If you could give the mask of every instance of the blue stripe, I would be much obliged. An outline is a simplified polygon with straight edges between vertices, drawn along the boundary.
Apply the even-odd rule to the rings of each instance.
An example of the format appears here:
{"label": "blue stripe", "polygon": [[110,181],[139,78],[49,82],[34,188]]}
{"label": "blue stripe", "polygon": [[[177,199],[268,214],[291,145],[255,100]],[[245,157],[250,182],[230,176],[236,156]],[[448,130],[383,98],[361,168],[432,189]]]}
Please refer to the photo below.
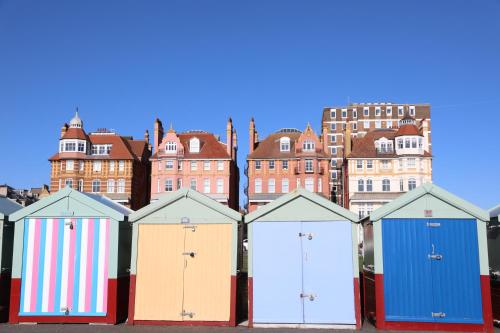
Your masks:
{"label": "blue stripe", "polygon": [[24,222],[24,233],[23,254],[22,272],[21,277],[21,295],[20,309],[20,313],[23,311],[24,307],[24,302],[26,290],[26,285],[25,287],[26,279],[26,271],[27,259],[28,245],[29,223],[29,219],[25,219]]}
{"label": "blue stripe", "polygon": [[100,223],[100,219],[93,219],[94,227],[94,234],[93,236],[94,240],[94,244],[92,264],[92,283],[91,306],[91,310],[95,312],[97,304],[97,293],[98,271],[98,255],[99,251],[100,229],[99,230]]}
{"label": "blue stripe", "polygon": [[[79,290],[79,286],[80,278],[79,279],[80,271],[81,247],[82,230],[82,226],[83,222],[81,218],[76,221],[76,233],[75,256],[74,282],[73,297],[73,306],[70,312],[74,313],[78,313]],[[85,295],[82,296],[85,297]]]}
{"label": "blue stripe", "polygon": [[54,298],[55,296],[54,305],[54,312],[60,315],[61,308],[60,304],[61,292],[62,268],[63,247],[64,237],[64,219],[59,219],[57,223],[58,223],[58,240],[57,255],[56,274],[55,293]]}
{"label": "blue stripe", "polygon": [[[46,233],[46,229],[47,219],[41,219],[40,224],[41,222],[40,239],[40,250],[38,272],[38,283],[37,290],[36,311],[42,311],[42,303],[44,275],[44,270],[46,269],[45,264],[45,255]],[[38,246],[36,243],[35,246]],[[49,269],[51,268],[46,268]]]}

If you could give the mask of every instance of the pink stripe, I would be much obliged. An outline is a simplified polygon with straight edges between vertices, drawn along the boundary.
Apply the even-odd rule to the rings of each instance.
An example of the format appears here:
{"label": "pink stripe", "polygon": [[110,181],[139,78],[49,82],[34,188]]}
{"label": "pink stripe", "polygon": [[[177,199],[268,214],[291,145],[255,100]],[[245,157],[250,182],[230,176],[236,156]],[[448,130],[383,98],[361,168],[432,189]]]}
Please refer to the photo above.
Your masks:
{"label": "pink stripe", "polygon": [[106,224],[106,231],[105,235],[100,236],[105,238],[105,253],[104,270],[103,268],[104,273],[104,277],[103,282],[104,280],[103,293],[103,312],[107,314],[107,308],[108,280],[109,282],[108,275],[108,263],[109,241],[109,219],[105,219],[104,221]]}
{"label": "pink stripe", "polygon": [[68,266],[68,284],[67,295],[67,307],[72,311],[73,301],[74,278],[74,274],[75,246],[75,239],[77,223],[76,219],[72,219],[73,226],[73,230],[70,231],[70,238],[69,242],[70,242]]}
{"label": "pink stripe", "polygon": [[41,225],[41,220],[37,218],[34,222],[34,226],[29,226],[35,228],[34,235],[33,256],[32,279],[30,309],[31,313],[36,311],[38,280],[39,262],[40,249]]}
{"label": "pink stripe", "polygon": [[93,257],[93,253],[94,223],[95,219],[88,219],[88,233],[87,256],[87,263],[86,280],[85,311],[90,313],[91,309],[92,287],[92,274],[93,270],[92,267]]}
{"label": "pink stripe", "polygon": [[59,220],[54,218],[53,223],[52,245],[51,254],[50,280],[50,287],[48,307],[48,312],[54,312],[55,287],[56,281],[56,272],[58,253],[57,254],[58,242]]}

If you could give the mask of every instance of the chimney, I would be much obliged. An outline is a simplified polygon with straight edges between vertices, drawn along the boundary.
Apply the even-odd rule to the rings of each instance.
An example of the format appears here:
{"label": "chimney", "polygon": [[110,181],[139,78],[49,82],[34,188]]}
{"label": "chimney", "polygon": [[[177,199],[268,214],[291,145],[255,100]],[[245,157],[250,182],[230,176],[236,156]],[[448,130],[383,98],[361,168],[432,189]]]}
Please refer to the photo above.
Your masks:
{"label": "chimney", "polygon": [[61,132],[60,137],[62,138],[64,136],[68,129],[68,125],[66,122],[61,128]]}
{"label": "chimney", "polygon": [[236,161],[237,151],[237,136],[236,131],[234,128],[233,135],[233,154],[232,159]]}
{"label": "chimney", "polygon": [[154,128],[154,143],[153,141],[154,152],[158,152],[158,148],[163,138],[164,132],[163,128],[162,123],[158,118],[156,118]]}
{"label": "chimney", "polygon": [[233,126],[231,117],[230,117],[227,122],[226,131],[226,146],[228,155],[232,157],[230,158],[233,158]]}
{"label": "chimney", "polygon": [[149,132],[146,128],[146,130],[144,134],[144,139],[146,142],[148,146],[149,151],[151,151],[152,147],[152,146],[149,142],[150,138],[149,137]]}
{"label": "chimney", "polygon": [[344,146],[344,158],[347,158],[351,152],[352,139],[351,136],[351,130],[349,124],[347,124],[346,127],[345,131]]}
{"label": "chimney", "polygon": [[323,151],[326,153],[328,150],[328,138],[327,127],[325,126],[324,125],[322,131],[322,135]]}
{"label": "chimney", "polygon": [[257,137],[257,133],[255,129],[255,124],[253,116],[250,121],[249,130],[249,154],[253,152],[255,148],[255,143],[256,143],[258,139]]}

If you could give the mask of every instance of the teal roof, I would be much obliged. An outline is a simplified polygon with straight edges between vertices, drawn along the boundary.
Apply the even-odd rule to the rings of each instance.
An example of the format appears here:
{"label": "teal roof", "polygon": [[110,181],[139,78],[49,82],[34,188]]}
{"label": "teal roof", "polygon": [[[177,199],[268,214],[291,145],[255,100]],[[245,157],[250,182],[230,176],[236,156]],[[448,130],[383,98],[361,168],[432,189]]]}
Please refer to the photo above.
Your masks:
{"label": "teal roof", "polygon": [[302,188],[298,188],[291,192],[286,194],[271,202],[252,212],[245,216],[245,222],[249,223],[275,210],[279,209],[283,206],[299,197],[304,198],[353,222],[358,221],[358,216],[352,212],[334,203],[319,195],[306,190]]}
{"label": "teal roof", "polygon": [[114,202],[106,197],[94,194],[84,193],[80,192],[69,187],[65,187],[65,188],[28,206],[16,212],[8,218],[12,221],[18,221],[39,211],[42,210],[55,203],[66,198],[70,198],[82,204],[100,212],[105,216],[108,216],[118,221],[122,221],[133,211],[124,206]]}
{"label": "teal roof", "polygon": [[480,208],[462,199],[432,183],[427,183],[419,187],[402,195],[396,199],[372,212],[369,217],[369,220],[376,221],[381,219],[395,211],[426,195],[431,195],[473,216],[482,221],[489,221],[489,214]]}
{"label": "teal roof", "polygon": [[230,218],[236,221],[241,221],[242,215],[238,212],[220,203],[209,197],[194,190],[185,188],[173,192],[164,194],[156,201],[148,205],[133,213],[129,217],[129,221],[133,222],[137,221],[178,200],[184,198],[189,198]]}
{"label": "teal roof", "polygon": [[24,207],[6,197],[0,197],[0,219],[4,219],[5,216],[8,216]]}
{"label": "teal roof", "polygon": [[490,209],[489,212],[490,218],[494,218],[495,217],[499,219],[500,222],[500,204]]}

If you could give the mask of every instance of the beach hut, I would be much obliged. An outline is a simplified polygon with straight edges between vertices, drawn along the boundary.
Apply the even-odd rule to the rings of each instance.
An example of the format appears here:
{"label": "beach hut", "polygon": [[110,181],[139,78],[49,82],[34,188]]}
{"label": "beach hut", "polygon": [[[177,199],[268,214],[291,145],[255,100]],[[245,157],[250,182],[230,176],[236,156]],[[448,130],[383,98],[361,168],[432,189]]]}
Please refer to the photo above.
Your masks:
{"label": "beach hut", "polygon": [[487,247],[487,226],[488,214],[484,211],[433,184],[428,183],[403,195],[373,212],[370,216],[362,221],[364,229],[364,279],[365,315],[375,321],[377,329],[412,330],[430,330],[492,332],[490,288]]}
{"label": "beach hut", "polygon": [[360,305],[357,226],[354,222],[358,220],[357,215],[333,203],[321,196],[302,189],[298,189],[285,195],[249,214],[245,218],[248,228],[249,247],[248,270],[249,326],[266,327],[361,328]]}
{"label": "beach hut", "polygon": [[238,231],[242,217],[239,213],[202,194],[190,189],[183,189],[164,195],[158,200],[129,216],[133,226],[130,301],[128,323],[133,324],[193,325],[235,326],[236,322],[236,306]]}
{"label": "beach hut", "polygon": [[488,248],[490,268],[491,284],[492,308],[494,322],[500,325],[500,205],[499,205],[489,211],[490,217],[490,223],[488,227]]}
{"label": "beach hut", "polygon": [[15,223],[10,318],[10,323],[27,322],[50,323],[106,323],[113,324],[126,319],[129,278],[128,270],[130,257],[131,227],[127,221],[127,217],[131,211],[127,208],[101,196],[79,192],[67,187],[11,215],[10,220]]}
{"label": "beach hut", "polygon": [[22,206],[11,200],[5,197],[0,197],[0,322],[6,322],[8,319],[8,311],[9,307],[11,278],[12,262],[12,255],[14,232],[14,228],[12,223],[9,223],[9,215],[22,208]]}

